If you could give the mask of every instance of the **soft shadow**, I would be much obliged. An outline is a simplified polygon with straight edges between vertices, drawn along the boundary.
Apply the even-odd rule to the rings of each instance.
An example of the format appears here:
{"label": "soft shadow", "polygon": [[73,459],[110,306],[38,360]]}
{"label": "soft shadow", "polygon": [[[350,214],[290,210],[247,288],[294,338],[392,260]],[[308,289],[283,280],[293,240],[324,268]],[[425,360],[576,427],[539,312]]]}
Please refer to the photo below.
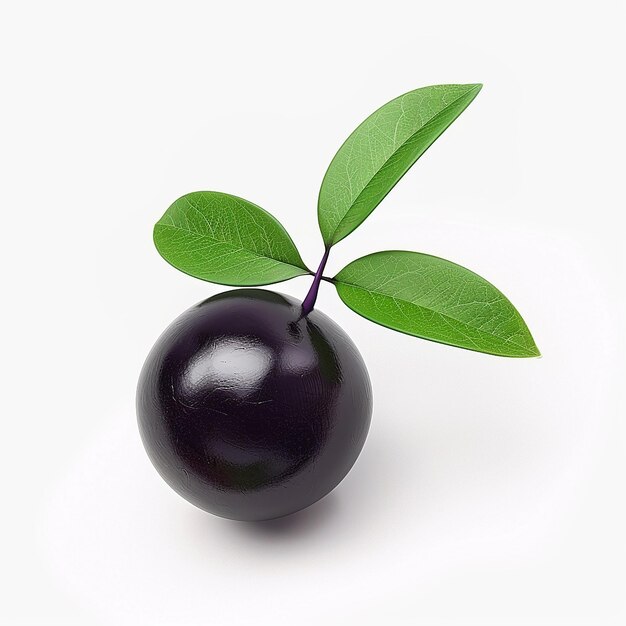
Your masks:
{"label": "soft shadow", "polygon": [[230,526],[230,530],[242,535],[263,540],[281,540],[298,539],[319,531],[333,521],[339,509],[339,503],[338,496],[332,492],[314,504],[302,510],[287,516],[271,520],[253,522],[227,521]]}

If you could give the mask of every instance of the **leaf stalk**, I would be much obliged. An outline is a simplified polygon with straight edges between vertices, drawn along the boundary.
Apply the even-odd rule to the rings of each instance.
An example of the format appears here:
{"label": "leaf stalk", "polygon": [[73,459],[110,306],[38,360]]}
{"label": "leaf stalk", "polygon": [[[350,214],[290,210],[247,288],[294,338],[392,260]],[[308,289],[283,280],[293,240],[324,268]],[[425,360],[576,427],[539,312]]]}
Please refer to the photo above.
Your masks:
{"label": "leaf stalk", "polygon": [[330,247],[326,247],[325,251],[317,271],[314,276],[314,278],[310,288],[302,304],[302,317],[306,316],[313,310],[318,294],[320,283],[323,277],[323,273],[330,253]]}

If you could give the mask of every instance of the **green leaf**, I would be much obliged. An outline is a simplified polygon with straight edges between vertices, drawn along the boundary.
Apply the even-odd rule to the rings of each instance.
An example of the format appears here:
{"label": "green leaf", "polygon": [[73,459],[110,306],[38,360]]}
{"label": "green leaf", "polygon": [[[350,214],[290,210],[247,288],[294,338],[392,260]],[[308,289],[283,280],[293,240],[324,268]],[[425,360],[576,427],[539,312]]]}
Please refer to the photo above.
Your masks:
{"label": "green leaf", "polygon": [[483,278],[463,267],[441,258],[409,251],[386,251],[376,253],[357,259],[340,271],[333,281],[343,302],[363,317],[389,328],[429,340],[494,355],[514,357],[533,357],[541,355],[522,317],[501,292]]}
{"label": "green leaf", "polygon": [[311,273],[302,260],[292,240],[282,225],[270,214],[256,205],[238,197],[218,192],[202,191],[188,194],[175,201],[156,224],[154,230],[154,242],[161,256],[176,268],[192,276],[215,283],[236,286],[250,286],[271,284],[297,276]]}
{"label": "green leaf", "polygon": [[326,246],[330,247],[348,235],[364,221],[416,161],[452,123],[472,101],[481,89],[481,84],[462,85],[437,85],[414,90],[387,103],[371,115],[348,137],[331,162],[323,180],[318,201],[318,221]]}

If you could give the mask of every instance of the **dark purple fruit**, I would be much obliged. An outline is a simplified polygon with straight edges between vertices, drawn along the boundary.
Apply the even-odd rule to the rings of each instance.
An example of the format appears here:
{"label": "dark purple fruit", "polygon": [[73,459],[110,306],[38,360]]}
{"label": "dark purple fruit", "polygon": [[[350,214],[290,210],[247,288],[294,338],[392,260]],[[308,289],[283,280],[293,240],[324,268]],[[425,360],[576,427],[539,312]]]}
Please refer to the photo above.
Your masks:
{"label": "dark purple fruit", "polygon": [[371,386],[365,365],[354,344],[339,326],[317,309],[302,317],[301,303],[291,297],[260,289],[235,289],[210,298],[182,313],[157,341],[143,367],[138,386],[137,407],[140,432],[149,457],[165,481],[182,496],[199,507],[216,515],[239,520],[263,520],[283,516],[307,507],[331,491],[346,476],[363,447],[369,427],[372,408]]}

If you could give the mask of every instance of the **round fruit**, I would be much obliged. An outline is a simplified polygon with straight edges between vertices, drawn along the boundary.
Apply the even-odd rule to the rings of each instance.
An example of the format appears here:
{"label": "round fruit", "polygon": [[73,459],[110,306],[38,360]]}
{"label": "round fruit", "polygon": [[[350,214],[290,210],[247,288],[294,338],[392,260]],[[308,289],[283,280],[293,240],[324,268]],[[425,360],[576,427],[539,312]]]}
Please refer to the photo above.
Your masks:
{"label": "round fruit", "polygon": [[168,484],[191,503],[214,514],[237,520],[262,520],[283,516],[307,507],[331,491],[348,473],[363,447],[371,420],[372,400],[370,381],[363,361],[353,342],[338,325],[317,309],[302,317],[302,303],[288,296],[260,289],[237,289],[214,296],[189,309],[169,326],[150,352],[139,379],[137,405],[140,433],[151,461]]}

